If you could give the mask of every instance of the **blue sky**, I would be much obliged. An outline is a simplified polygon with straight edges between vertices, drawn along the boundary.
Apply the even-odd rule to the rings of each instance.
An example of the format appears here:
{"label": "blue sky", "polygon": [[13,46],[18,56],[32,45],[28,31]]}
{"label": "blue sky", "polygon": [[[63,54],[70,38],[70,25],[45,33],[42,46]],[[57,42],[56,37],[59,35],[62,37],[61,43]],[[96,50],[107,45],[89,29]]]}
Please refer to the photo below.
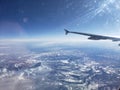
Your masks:
{"label": "blue sky", "polygon": [[46,37],[50,37],[63,36],[64,34],[64,28],[69,29],[73,31],[85,32],[90,33],[110,35],[118,36],[120,33],[120,1],[118,0],[0,0],[0,38],[27,38]]}

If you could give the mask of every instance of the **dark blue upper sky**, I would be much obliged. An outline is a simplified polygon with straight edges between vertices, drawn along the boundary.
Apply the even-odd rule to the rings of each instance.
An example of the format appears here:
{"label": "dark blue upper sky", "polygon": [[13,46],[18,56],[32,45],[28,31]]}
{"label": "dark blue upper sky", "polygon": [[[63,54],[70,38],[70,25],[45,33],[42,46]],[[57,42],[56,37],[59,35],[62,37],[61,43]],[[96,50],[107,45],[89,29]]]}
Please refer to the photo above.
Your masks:
{"label": "dark blue upper sky", "polygon": [[59,35],[65,34],[64,33],[63,29],[66,28],[70,29],[70,30],[95,33],[111,33],[120,31],[119,29],[120,23],[119,25],[120,19],[120,12],[119,14],[120,8],[120,1],[116,0],[0,0],[0,36],[4,38],[13,37],[40,37],[49,36],[47,37]]}

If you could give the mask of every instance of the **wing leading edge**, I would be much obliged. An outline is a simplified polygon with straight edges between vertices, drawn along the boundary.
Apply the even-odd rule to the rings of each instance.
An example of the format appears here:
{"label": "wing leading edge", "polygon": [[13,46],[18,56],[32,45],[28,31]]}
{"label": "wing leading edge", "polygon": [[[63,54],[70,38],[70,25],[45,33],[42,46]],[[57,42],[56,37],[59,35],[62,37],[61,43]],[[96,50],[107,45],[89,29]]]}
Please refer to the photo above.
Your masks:
{"label": "wing leading edge", "polygon": [[[68,31],[67,29],[63,29],[65,30],[65,33],[66,35],[70,33],[83,35],[88,36],[88,39],[93,40],[111,40],[115,42],[116,41],[120,41],[120,38],[112,37],[99,35],[86,33],[78,32]],[[120,44],[119,45],[120,47]]]}

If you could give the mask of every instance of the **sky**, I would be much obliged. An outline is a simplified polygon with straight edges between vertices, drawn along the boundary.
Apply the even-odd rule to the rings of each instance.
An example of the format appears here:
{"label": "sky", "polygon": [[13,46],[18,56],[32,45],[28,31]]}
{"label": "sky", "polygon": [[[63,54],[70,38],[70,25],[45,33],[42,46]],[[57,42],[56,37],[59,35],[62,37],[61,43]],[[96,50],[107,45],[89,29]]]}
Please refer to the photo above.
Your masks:
{"label": "sky", "polygon": [[120,1],[118,0],[0,0],[0,38],[42,38],[51,37],[55,38],[59,36],[60,37],[66,36],[64,34],[64,28],[69,29],[67,30],[82,32],[106,35],[110,36],[111,35],[116,36],[120,36]]}

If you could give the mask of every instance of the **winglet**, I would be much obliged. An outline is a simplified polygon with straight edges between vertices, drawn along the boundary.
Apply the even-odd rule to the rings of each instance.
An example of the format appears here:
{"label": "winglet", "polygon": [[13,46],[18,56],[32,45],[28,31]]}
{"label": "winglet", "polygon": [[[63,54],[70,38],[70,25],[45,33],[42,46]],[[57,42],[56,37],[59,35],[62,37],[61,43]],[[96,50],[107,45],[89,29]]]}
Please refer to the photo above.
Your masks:
{"label": "winglet", "polygon": [[70,32],[66,29],[63,29],[65,30],[65,35],[66,35]]}

